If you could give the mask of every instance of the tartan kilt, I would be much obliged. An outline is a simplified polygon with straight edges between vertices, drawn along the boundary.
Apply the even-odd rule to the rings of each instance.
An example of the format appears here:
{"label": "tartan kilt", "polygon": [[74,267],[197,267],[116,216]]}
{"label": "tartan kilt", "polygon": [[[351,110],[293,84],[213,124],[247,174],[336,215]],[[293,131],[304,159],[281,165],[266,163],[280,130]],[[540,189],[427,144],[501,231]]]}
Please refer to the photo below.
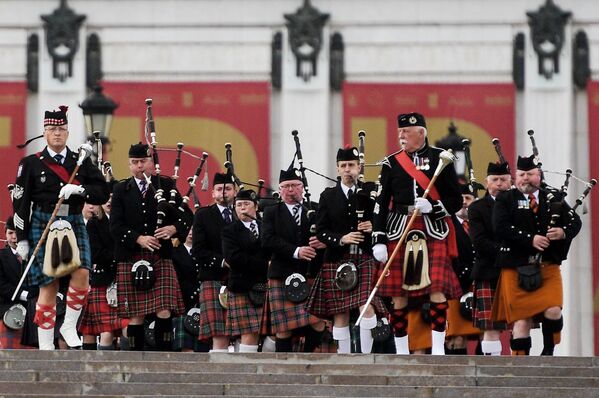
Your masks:
{"label": "tartan kilt", "polygon": [[122,329],[128,326],[129,320],[120,318],[118,314],[117,308],[110,307],[107,302],[106,295],[106,291],[107,287],[92,287],[88,296],[87,304],[84,308],[81,319],[79,330],[83,335],[89,335],[96,336],[104,332],[114,332],[118,335]]}
{"label": "tartan kilt", "polygon": [[186,315],[174,317],[172,319],[172,325],[174,333],[173,336],[173,351],[180,351],[184,349],[193,349],[195,350],[198,343],[197,337],[191,334],[186,330],[184,326],[184,322]]}
{"label": "tartan kilt", "polygon": [[475,327],[472,321],[465,319],[460,312],[460,303],[457,299],[448,300],[447,321],[447,330],[446,337],[463,336],[478,336],[481,332],[481,330]]}
{"label": "tartan kilt", "polygon": [[228,308],[226,316],[226,335],[231,336],[239,336],[245,334],[256,334],[260,332],[260,321],[262,317],[262,307],[257,307],[253,305],[249,299],[248,293],[237,293],[229,291],[228,296]]}
{"label": "tartan kilt", "polygon": [[432,340],[431,335],[432,335],[430,323],[425,323],[422,314],[421,306],[418,307],[408,312],[408,326],[407,330],[409,347],[410,351],[423,350],[430,349],[432,346]]}
{"label": "tartan kilt", "polygon": [[505,320],[510,324],[518,320],[532,318],[542,313],[547,309],[553,307],[563,307],[563,287],[560,266],[556,264],[541,264],[542,287],[532,292],[528,292],[522,289],[518,285],[518,274],[516,268],[503,268],[500,275],[492,308],[492,319],[501,321]]}
{"label": "tartan kilt", "polygon": [[496,291],[497,281],[479,280],[481,281],[474,281],[475,285],[473,305],[473,325],[482,330],[506,330],[507,326],[506,322],[500,321],[494,321],[491,316],[494,297]]}
{"label": "tartan kilt", "polygon": [[[318,275],[314,281],[307,304],[307,309],[309,313],[320,318],[331,318],[336,314],[344,313],[352,309],[356,309],[365,304],[375,284],[375,276],[376,266],[372,257],[363,254],[358,256],[348,254],[340,261],[324,263]],[[338,288],[335,283],[336,271],[340,264],[350,260],[355,263],[358,270],[358,284],[350,291],[343,291]],[[383,305],[381,309],[381,299],[372,302],[378,314],[384,314],[387,312]]]}
{"label": "tartan kilt", "polygon": [[[119,262],[117,268],[117,274],[116,281],[117,285],[118,307],[118,315],[122,318],[129,318],[154,313],[161,310],[169,310],[174,313],[173,316],[184,313],[184,305],[176,273],[171,259],[161,259],[158,254],[144,250],[133,255],[129,261]],[[136,289],[132,283],[131,269],[133,264],[142,259],[148,261],[152,264],[156,278],[154,285],[150,290],[144,291]]]}
{"label": "tartan kilt", "polygon": [[[72,226],[80,253],[80,257],[81,263],[80,268],[85,268],[91,271],[92,270],[90,245],[86,227],[81,214],[76,214],[63,217],[56,217],[56,220],[61,219],[68,221]],[[37,254],[27,275],[26,284],[33,286],[45,286],[53,282],[55,278],[47,276],[42,272],[45,254],[45,241],[41,246]],[[51,213],[45,213],[38,210],[33,210],[31,217],[30,228],[28,239],[31,246],[29,256],[33,253],[35,246],[40,239],[47,224],[51,217]]]}
{"label": "tartan kilt", "polygon": [[220,292],[221,283],[217,281],[202,281],[200,288],[199,296],[200,312],[200,326],[198,340],[203,340],[218,336],[226,336],[226,314],[227,310],[222,307],[219,301],[218,296]]}
{"label": "tartan kilt", "polygon": [[[291,331],[298,328],[319,322],[319,318],[310,314],[306,308],[306,303],[292,303],[285,298],[284,287],[284,282],[280,280],[269,279],[266,299],[263,308],[260,332],[261,335],[271,335]],[[309,279],[308,283],[313,283]]]}
{"label": "tartan kilt", "polygon": [[[389,270],[390,274],[384,278],[377,292],[379,296],[394,297],[416,297],[436,292],[444,293],[447,299],[459,298],[462,293],[458,278],[453,270],[449,253],[447,239],[438,240],[427,235],[427,243],[429,266],[429,276],[432,284],[422,289],[409,291],[402,289],[403,280],[402,275],[403,265],[405,254],[405,244],[400,248],[391,265]],[[423,217],[417,216],[410,230],[420,230],[426,232],[426,228],[424,222]],[[389,257],[390,257],[399,240],[388,242],[387,247]],[[377,274],[377,278],[380,276],[385,265],[384,263],[379,263]]]}
{"label": "tartan kilt", "polygon": [[23,329],[13,330],[6,327],[2,319],[0,317],[0,349],[29,349],[33,347],[23,345],[21,342],[22,337]]}

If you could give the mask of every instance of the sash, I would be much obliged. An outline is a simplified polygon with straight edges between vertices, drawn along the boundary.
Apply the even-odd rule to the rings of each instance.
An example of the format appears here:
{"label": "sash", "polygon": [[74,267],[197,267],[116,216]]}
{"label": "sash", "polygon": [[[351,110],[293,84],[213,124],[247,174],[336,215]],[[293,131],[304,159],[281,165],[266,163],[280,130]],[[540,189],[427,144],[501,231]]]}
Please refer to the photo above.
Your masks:
{"label": "sash", "polygon": [[[421,171],[416,169],[416,167],[411,159],[410,159],[405,150],[394,156],[401,166],[418,184],[423,190],[426,190],[430,182],[429,177]],[[432,186],[429,191],[429,195],[433,200],[438,201],[440,200],[440,196],[435,186]]]}
{"label": "sash", "polygon": [[[400,165],[418,184],[422,189],[426,190],[430,182],[429,177],[421,171],[416,169],[416,167],[405,151],[405,150],[394,156]],[[449,229],[449,233],[447,237],[449,256],[453,258],[458,258],[458,252],[455,228],[452,221],[446,223]],[[440,201],[440,196],[435,186],[434,185],[429,188],[429,194],[430,198],[436,201]]]}
{"label": "sash", "polygon": [[[56,162],[52,162],[49,156],[40,159],[45,166],[62,180],[66,185],[71,177],[70,176],[64,166]],[[72,180],[72,184],[81,185],[81,184],[76,177]],[[35,154],[39,159],[41,156],[41,151]]]}

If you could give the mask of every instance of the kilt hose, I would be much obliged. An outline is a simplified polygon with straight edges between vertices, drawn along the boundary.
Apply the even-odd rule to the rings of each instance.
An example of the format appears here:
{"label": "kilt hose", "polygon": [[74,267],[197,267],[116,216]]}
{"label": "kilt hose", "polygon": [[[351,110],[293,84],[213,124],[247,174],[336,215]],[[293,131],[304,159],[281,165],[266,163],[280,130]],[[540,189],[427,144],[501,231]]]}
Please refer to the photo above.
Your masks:
{"label": "kilt hose", "polygon": [[475,285],[473,305],[473,325],[482,331],[489,330],[507,330],[507,323],[502,321],[493,321],[492,316],[492,312],[493,302],[496,290],[497,281],[479,280],[481,281],[475,281]]}
{"label": "kilt hose", "polygon": [[457,299],[448,300],[447,321],[447,330],[446,337],[463,336],[479,336],[482,331],[474,326],[471,320],[468,320],[463,317],[460,312],[460,303]]}
{"label": "kilt hose", "polygon": [[87,304],[84,308],[81,319],[79,330],[83,335],[91,335],[96,336],[104,332],[117,332],[114,334],[119,335],[122,329],[128,326],[129,320],[120,318],[118,314],[117,308],[110,307],[107,302],[106,295],[106,291],[107,287],[101,286],[99,287],[92,287],[88,296]]}
{"label": "kilt hose", "polygon": [[[268,285],[267,296],[264,304],[261,322],[260,334],[270,336],[279,333],[286,332],[319,322],[319,318],[310,314],[305,307],[307,302],[297,303],[293,303],[285,298],[284,287],[284,282],[280,280],[268,279]],[[309,279],[307,283],[313,283]]]}
{"label": "kilt hose", "polygon": [[[453,270],[449,253],[447,240],[437,240],[427,235],[427,241],[429,268],[429,276],[432,284],[422,289],[409,291],[402,289],[403,277],[403,265],[405,254],[405,241],[399,249],[389,269],[390,274],[384,278],[378,290],[377,294],[381,296],[392,297],[416,297],[432,293],[439,292],[443,293],[447,299],[459,298],[461,295],[461,289],[458,278]],[[417,216],[410,230],[415,230],[426,231],[423,217]],[[399,240],[388,242],[387,247],[389,257],[390,257]],[[376,275],[379,278],[385,265],[384,263],[380,263]]]}
{"label": "kilt hose", "polygon": [[2,319],[0,319],[0,349],[30,349],[34,347],[21,344],[23,329],[13,330],[5,326],[5,325]]}
{"label": "kilt hose", "polygon": [[215,336],[227,336],[226,331],[226,314],[227,310],[223,308],[219,301],[218,296],[220,292],[221,283],[217,281],[202,281],[200,288],[199,296],[200,312],[199,330],[198,340],[204,340],[209,339]]}
{"label": "kilt hose", "polygon": [[236,292],[229,291],[228,296],[228,308],[226,316],[226,326],[225,328],[227,336],[239,336],[245,334],[258,334],[260,331],[260,321],[262,317],[262,311],[263,307],[257,307],[253,305],[249,299],[248,293]]}
{"label": "kilt hose", "polygon": [[432,347],[431,330],[431,324],[424,322],[422,315],[422,311],[420,307],[418,307],[408,312],[408,339],[410,351],[423,350],[429,349]]}
{"label": "kilt hose", "polygon": [[[91,250],[86,227],[81,214],[75,214],[64,217],[57,217],[56,220],[61,219],[68,221],[72,226],[80,253],[80,257],[81,263],[80,268],[85,268],[92,271],[91,256]],[[26,284],[32,286],[45,286],[53,282],[55,278],[47,276],[42,272],[45,254],[45,241],[41,246],[37,254],[27,275]],[[47,224],[51,217],[51,213],[45,213],[38,210],[33,210],[31,217],[30,229],[28,237],[30,244],[30,256],[36,245],[40,239]]]}
{"label": "kilt hose", "polygon": [[[351,255],[347,254],[341,261],[324,263],[312,286],[308,302],[306,305],[309,313],[320,318],[332,319],[334,315],[344,313],[352,309],[356,309],[365,304],[375,284],[375,276],[376,266],[374,260],[369,255]],[[343,291],[338,288],[335,283],[336,271],[340,264],[351,260],[356,265],[358,272],[358,284],[351,290],[347,291]],[[382,315],[386,315],[387,311],[380,299],[372,301],[375,311]]]}
{"label": "kilt hose", "polygon": [[517,320],[532,318],[542,313],[547,309],[551,307],[563,307],[563,290],[561,273],[559,265],[555,264],[541,264],[542,286],[537,290],[530,292],[525,291],[518,286],[518,274],[516,269],[512,268],[502,268],[497,287],[495,298],[492,309],[492,320],[505,321],[510,324]]}
{"label": "kilt hose", "polygon": [[[161,259],[158,254],[153,253],[144,250],[132,256],[129,261],[119,262],[117,268],[117,277],[118,315],[122,318],[129,318],[154,313],[161,310],[171,310],[173,316],[184,313],[184,305],[176,273],[171,259]],[[132,281],[131,267],[136,262],[143,259],[150,262],[154,270],[156,279],[152,288],[148,290],[139,290],[134,287]]]}

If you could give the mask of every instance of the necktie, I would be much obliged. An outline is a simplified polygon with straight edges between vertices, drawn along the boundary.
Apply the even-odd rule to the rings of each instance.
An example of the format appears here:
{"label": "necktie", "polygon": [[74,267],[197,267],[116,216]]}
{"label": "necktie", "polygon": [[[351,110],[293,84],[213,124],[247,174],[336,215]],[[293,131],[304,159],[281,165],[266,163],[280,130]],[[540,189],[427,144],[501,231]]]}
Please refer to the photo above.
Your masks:
{"label": "necktie", "polygon": [[230,224],[232,221],[231,215],[231,211],[227,206],[222,212],[224,222],[226,223],[224,224]]}
{"label": "necktie", "polygon": [[63,156],[64,155],[59,154],[55,154],[57,155],[53,155],[55,156],[53,157],[58,164],[62,164]]}
{"label": "necktie", "polygon": [[535,197],[533,193],[530,193],[529,196],[529,206],[532,211],[536,214],[538,211],[538,204]]}
{"label": "necktie", "polygon": [[465,219],[462,223],[462,226],[465,232],[469,235],[469,222],[466,220]]}
{"label": "necktie", "polygon": [[147,184],[146,180],[141,180],[139,184],[140,190],[141,193],[143,197],[145,197],[147,190]]}
{"label": "necktie", "polygon": [[250,230],[255,239],[257,239],[259,238],[259,234],[257,230],[257,227],[254,221],[250,225]]}
{"label": "necktie", "polygon": [[348,199],[352,197],[354,193],[353,187],[352,189],[351,187],[348,191],[347,198],[348,196]]}
{"label": "necktie", "polygon": [[301,204],[296,204],[293,208],[293,217],[295,221],[298,226],[301,226],[301,215],[299,211],[301,206]]}

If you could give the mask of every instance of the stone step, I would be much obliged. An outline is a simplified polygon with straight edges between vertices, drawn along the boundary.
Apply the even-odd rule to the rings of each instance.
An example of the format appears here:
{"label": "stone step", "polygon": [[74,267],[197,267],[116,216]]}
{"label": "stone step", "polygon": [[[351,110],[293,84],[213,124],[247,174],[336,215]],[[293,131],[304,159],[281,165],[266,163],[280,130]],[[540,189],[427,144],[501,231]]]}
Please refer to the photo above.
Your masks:
{"label": "stone step", "polygon": [[0,393],[12,396],[25,395],[44,396],[59,395],[63,397],[80,395],[91,396],[112,396],[116,395],[137,396],[201,396],[278,397],[278,398],[291,396],[312,398],[321,396],[350,397],[426,397],[458,398],[483,397],[544,398],[565,397],[578,398],[599,397],[599,390],[591,390],[587,388],[548,388],[544,389],[525,387],[441,387],[376,386],[312,385],[303,386],[258,384],[202,384],[184,383],[180,384],[164,383],[160,384],[140,383],[70,383],[56,382],[50,383],[0,382]]}

